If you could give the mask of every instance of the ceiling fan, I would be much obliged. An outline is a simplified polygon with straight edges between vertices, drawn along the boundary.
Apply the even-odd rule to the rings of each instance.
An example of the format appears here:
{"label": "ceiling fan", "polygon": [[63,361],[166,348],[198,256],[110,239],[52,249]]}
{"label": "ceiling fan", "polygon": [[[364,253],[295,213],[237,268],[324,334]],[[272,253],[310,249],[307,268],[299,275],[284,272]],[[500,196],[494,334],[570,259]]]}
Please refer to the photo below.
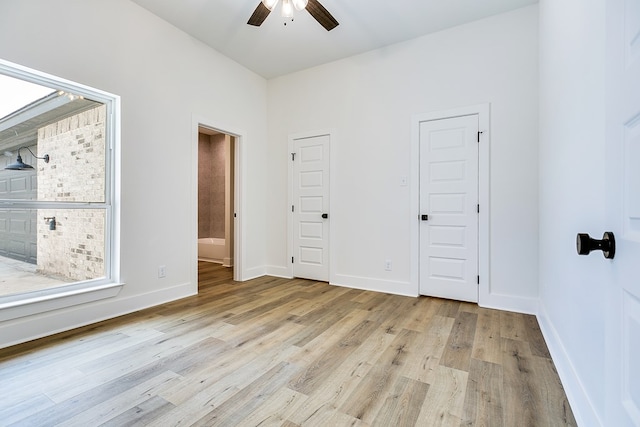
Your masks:
{"label": "ceiling fan", "polygon": [[[282,16],[286,18],[293,18],[293,6],[298,10],[307,9],[314,19],[328,31],[330,31],[340,24],[337,21],[322,5],[318,0],[282,0]],[[279,0],[261,0],[246,24],[256,26],[260,26],[275,7]]]}

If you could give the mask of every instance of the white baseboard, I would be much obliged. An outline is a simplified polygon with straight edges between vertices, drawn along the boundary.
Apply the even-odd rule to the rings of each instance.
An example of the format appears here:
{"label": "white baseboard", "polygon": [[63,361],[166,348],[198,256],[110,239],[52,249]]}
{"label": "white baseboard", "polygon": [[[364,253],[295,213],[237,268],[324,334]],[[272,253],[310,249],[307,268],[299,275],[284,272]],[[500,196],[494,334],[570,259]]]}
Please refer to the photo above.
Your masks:
{"label": "white baseboard", "polygon": [[245,281],[260,277],[265,275],[266,274],[266,270],[264,266],[259,266],[261,267],[255,267],[251,268],[243,269],[242,274],[241,281]]}
{"label": "white baseboard", "polygon": [[3,323],[0,327],[0,348],[7,347],[84,326],[144,309],[197,294],[197,284],[186,283],[126,298],[113,298],[101,300],[95,303],[84,304],[59,310],[17,319]]}
{"label": "white baseboard", "polygon": [[594,410],[590,400],[574,368],[570,358],[558,335],[556,330],[549,321],[545,308],[542,304],[540,304],[537,317],[544,339],[548,347],[555,366],[568,399],[578,426],[604,426]]}
{"label": "white baseboard", "polygon": [[293,278],[293,277],[289,268],[280,266],[267,265],[265,268],[266,275],[277,277],[290,279]]}
{"label": "white baseboard", "polygon": [[539,302],[538,298],[530,298],[496,294],[485,294],[487,295],[480,294],[478,305],[481,307],[495,309],[520,313],[536,315],[538,311]]}
{"label": "white baseboard", "polygon": [[409,282],[394,281],[381,279],[347,275],[339,274],[334,274],[331,279],[329,284],[357,289],[373,291],[405,296],[418,297],[417,289]]}

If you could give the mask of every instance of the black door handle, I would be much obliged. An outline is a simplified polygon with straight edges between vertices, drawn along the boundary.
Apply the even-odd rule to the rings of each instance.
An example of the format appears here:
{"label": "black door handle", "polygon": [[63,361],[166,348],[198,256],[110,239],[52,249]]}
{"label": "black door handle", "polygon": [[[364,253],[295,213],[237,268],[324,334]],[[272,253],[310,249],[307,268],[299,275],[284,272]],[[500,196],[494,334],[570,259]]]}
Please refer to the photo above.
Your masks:
{"label": "black door handle", "polygon": [[422,214],[421,216],[420,214],[420,219],[423,221],[428,221],[428,215],[426,214]]}
{"label": "black door handle", "polygon": [[578,233],[576,240],[576,247],[579,255],[587,255],[594,250],[602,250],[605,258],[609,259],[613,259],[615,255],[615,238],[613,232],[604,232],[602,240],[598,240],[591,238],[587,233]]}
{"label": "black door handle", "polygon": [[322,216],[323,219],[327,219],[328,218],[328,214],[327,213],[323,213]]}

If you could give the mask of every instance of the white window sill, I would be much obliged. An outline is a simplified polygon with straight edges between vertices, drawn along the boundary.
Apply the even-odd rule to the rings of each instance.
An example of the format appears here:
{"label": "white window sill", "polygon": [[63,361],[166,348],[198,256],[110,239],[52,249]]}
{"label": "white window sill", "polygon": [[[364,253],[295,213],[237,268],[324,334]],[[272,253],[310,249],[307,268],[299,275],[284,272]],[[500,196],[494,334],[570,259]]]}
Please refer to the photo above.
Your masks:
{"label": "white window sill", "polygon": [[87,303],[103,299],[114,297],[119,293],[124,285],[124,283],[105,283],[97,284],[77,283],[72,285],[32,292],[23,294],[0,297],[0,322],[50,311]]}

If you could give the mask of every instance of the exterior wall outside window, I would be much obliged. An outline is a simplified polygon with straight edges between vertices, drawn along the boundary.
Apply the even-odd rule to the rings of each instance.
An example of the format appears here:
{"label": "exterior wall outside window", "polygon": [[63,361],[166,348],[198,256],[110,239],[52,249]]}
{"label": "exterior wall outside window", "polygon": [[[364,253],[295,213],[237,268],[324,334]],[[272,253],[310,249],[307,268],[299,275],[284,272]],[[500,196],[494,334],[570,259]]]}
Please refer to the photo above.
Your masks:
{"label": "exterior wall outside window", "polygon": [[[102,105],[46,126],[38,130],[38,153],[48,153],[52,161],[38,163],[38,200],[73,202],[105,202],[105,117],[106,107]],[[93,209],[39,209],[37,221],[37,272],[70,281],[80,281],[105,277],[105,211]],[[50,230],[50,224],[44,219],[55,217],[55,230]]]}

